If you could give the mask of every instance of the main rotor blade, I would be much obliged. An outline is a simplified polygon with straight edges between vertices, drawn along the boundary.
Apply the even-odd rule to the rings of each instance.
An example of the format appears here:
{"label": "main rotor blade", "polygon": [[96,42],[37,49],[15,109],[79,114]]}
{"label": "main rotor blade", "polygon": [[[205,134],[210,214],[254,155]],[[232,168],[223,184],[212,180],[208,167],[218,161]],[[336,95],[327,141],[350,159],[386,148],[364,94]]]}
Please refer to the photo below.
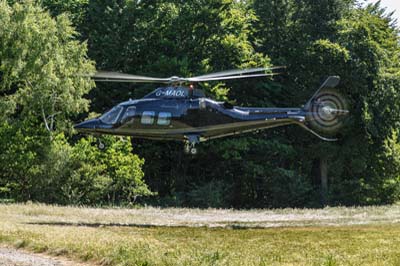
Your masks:
{"label": "main rotor blade", "polygon": [[280,69],[287,68],[284,66],[275,66],[277,67],[261,68],[253,68],[238,70],[231,70],[219,72],[193,77],[190,79],[201,79],[219,77],[232,76],[246,74],[259,72],[264,71]]}
{"label": "main rotor blade", "polygon": [[143,76],[134,75],[115,72],[103,72],[101,71],[96,73],[96,74],[92,76],[96,81],[113,82],[123,82],[142,83],[170,83],[170,78],[158,78]]}
{"label": "main rotor blade", "polygon": [[[143,76],[134,75],[116,72],[105,72],[101,71],[91,76],[91,77],[97,81],[110,82],[117,82],[140,83],[163,83],[168,84],[172,83],[189,82],[215,81],[220,80],[238,79],[245,78],[259,77],[268,76],[273,76],[281,73],[266,73],[264,71],[286,68],[281,66],[265,68],[254,68],[239,70],[233,70],[225,71],[203,75],[189,78],[185,78],[174,76],[167,78],[159,78]],[[254,74],[251,73],[264,72],[264,73]]]}
{"label": "main rotor blade", "polygon": [[274,76],[282,74],[283,73],[266,73],[264,74],[258,74],[244,75],[228,76],[204,78],[188,78],[187,81],[196,82],[213,81],[224,80],[239,79],[248,78],[261,77],[270,76]]}

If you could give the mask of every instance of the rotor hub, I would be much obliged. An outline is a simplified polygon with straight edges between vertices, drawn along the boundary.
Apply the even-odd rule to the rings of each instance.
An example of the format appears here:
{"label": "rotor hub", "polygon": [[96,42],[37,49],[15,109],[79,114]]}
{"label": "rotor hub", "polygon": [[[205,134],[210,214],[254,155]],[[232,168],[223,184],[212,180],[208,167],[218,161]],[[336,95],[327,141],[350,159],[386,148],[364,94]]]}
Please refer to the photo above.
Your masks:
{"label": "rotor hub", "polygon": [[172,76],[168,79],[172,82],[170,83],[179,82],[181,82],[185,80],[181,77],[177,76]]}

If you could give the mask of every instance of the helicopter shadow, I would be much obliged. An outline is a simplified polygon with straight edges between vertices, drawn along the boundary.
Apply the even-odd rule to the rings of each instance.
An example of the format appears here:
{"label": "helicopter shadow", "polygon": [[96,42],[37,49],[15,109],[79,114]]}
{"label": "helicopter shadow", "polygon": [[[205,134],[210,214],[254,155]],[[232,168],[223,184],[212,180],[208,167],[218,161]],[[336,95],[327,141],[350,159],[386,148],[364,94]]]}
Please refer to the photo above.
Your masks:
{"label": "helicopter shadow", "polygon": [[83,223],[63,222],[27,222],[26,225],[52,226],[71,227],[81,227],[102,228],[117,227],[140,228],[172,228],[176,229],[193,228],[216,229],[231,229],[236,230],[257,229],[261,229],[264,227],[256,226],[246,226],[234,224],[231,224],[224,226],[211,227],[206,225],[197,225],[193,224],[189,225],[161,225],[151,224],[129,223],[89,223],[81,222]]}
{"label": "helicopter shadow", "polygon": [[191,226],[177,225],[159,225],[151,224],[129,223],[89,223],[81,222],[83,223],[63,222],[28,222],[23,224],[32,225],[54,226],[75,227],[91,227],[95,228],[110,227],[126,227],[147,228],[164,228],[162,227],[169,228],[189,227]]}

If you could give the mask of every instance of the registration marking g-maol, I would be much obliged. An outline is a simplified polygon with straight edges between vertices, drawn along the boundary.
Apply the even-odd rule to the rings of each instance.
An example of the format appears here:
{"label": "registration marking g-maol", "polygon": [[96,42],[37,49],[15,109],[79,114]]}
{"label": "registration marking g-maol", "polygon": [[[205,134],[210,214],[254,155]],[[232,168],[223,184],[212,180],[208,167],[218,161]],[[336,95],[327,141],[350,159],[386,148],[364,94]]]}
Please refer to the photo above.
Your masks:
{"label": "registration marking g-maol", "polygon": [[168,88],[164,88],[166,89],[160,89],[156,92],[156,96],[159,97],[187,97],[187,93],[186,90],[182,89]]}

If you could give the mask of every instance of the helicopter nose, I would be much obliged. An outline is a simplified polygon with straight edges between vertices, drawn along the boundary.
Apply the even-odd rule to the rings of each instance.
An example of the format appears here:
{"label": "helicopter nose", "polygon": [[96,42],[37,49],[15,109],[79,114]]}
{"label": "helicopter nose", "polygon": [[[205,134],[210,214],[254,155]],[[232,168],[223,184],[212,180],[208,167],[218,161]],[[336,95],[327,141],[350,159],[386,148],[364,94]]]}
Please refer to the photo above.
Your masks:
{"label": "helicopter nose", "polygon": [[79,132],[92,132],[96,131],[96,127],[97,128],[99,124],[99,120],[97,119],[92,119],[90,120],[84,121],[74,126],[74,130],[75,129]]}

